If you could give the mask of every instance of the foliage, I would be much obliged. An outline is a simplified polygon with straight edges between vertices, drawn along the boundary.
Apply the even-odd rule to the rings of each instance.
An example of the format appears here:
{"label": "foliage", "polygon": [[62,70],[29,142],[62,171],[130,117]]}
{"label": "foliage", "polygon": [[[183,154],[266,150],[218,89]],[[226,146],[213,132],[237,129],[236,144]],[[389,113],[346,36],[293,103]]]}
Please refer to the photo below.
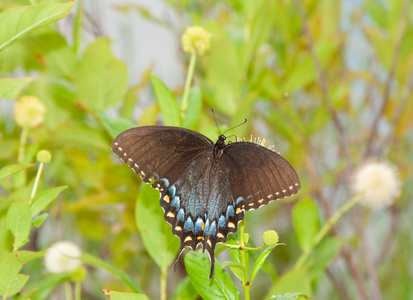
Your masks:
{"label": "foliage", "polygon": [[[121,16],[138,16],[167,30],[179,41],[186,28],[194,23],[213,35],[204,54],[179,52],[182,69],[187,69],[185,86],[172,88],[149,62],[140,82],[130,76],[133,67],[115,54],[113,44],[124,36],[111,37],[100,31],[97,13],[87,5],[91,1],[44,1],[8,0],[0,3],[0,106],[0,294],[5,299],[48,299],[53,294],[70,299],[72,281],[76,299],[96,299],[104,294],[113,299],[196,299],[197,295],[205,299],[309,299],[408,299],[413,296],[410,260],[413,246],[411,232],[412,164],[413,64],[412,21],[413,9],[408,0],[364,1],[351,8],[346,1],[313,0],[275,1],[166,1],[167,9],[182,19],[179,24],[159,17],[149,7],[127,4],[112,7]],[[295,168],[303,184],[298,195],[246,214],[237,234],[231,235],[221,251],[230,253],[230,261],[218,253],[214,278],[209,280],[209,259],[200,252],[189,253],[178,264],[178,272],[169,272],[180,245],[163,218],[156,191],[143,185],[136,175],[114,157],[109,145],[117,134],[133,126],[160,124],[190,128],[215,139],[218,133],[211,111],[212,107],[221,131],[248,118],[248,123],[232,131],[239,137],[252,135],[266,136]],[[354,170],[370,158],[390,160],[398,168],[402,183],[402,194],[393,206],[376,211],[360,206],[348,187]],[[84,250],[80,260],[89,268],[70,271],[59,274],[49,274],[42,261],[48,247],[55,242],[70,239]],[[46,108],[42,125],[32,128],[19,126],[13,118],[13,105],[23,96],[35,96]],[[260,246],[262,232],[276,227],[283,246]],[[36,154],[43,149],[49,150],[53,158],[49,163],[36,161]]]}

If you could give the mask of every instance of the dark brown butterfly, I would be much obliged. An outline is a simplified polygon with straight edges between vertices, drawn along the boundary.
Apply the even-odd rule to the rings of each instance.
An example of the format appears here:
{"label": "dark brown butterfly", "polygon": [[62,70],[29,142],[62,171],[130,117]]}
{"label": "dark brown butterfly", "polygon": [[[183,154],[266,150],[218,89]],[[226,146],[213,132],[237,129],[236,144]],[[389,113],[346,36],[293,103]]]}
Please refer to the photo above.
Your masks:
{"label": "dark brown butterfly", "polygon": [[131,128],[117,136],[111,145],[112,151],[133,169],[144,181],[160,191],[160,204],[164,211],[164,218],[172,227],[173,234],[179,238],[181,246],[179,256],[186,246],[195,249],[200,243],[210,256],[211,264],[210,279],[214,271],[214,252],[216,243],[225,243],[228,233],[236,232],[238,223],[243,220],[245,211],[256,209],[271,202],[297,193],[300,188],[300,181],[293,167],[283,158],[275,152],[257,144],[243,141],[225,144],[225,136],[220,134],[215,144],[208,138],[197,132],[177,127],[153,126]]}

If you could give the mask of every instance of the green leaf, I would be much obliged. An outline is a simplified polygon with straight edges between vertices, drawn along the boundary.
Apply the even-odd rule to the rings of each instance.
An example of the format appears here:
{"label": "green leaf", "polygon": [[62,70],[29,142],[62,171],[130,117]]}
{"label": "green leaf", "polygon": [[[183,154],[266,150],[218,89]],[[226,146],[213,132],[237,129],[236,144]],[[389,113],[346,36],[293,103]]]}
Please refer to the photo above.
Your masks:
{"label": "green leaf", "polygon": [[29,277],[28,275],[21,274],[17,274],[17,276],[16,276],[11,284],[7,294],[8,296],[12,296],[18,293],[28,281]]}
{"label": "green leaf", "polygon": [[310,250],[313,240],[320,228],[318,210],[317,206],[311,198],[305,198],[294,206],[292,213],[293,222],[298,242],[301,248],[304,252]]}
{"label": "green leaf", "polygon": [[42,225],[42,223],[46,220],[49,215],[48,213],[43,213],[38,216],[34,217],[32,221],[32,226],[34,226],[38,228]]}
{"label": "green leaf", "polygon": [[187,108],[183,122],[183,127],[186,128],[191,129],[195,129],[199,121],[201,113],[202,105],[202,95],[201,91],[199,87],[193,87],[189,90],[188,101],[188,108]]}
{"label": "green leaf", "polygon": [[51,297],[48,297],[52,290],[59,284],[69,279],[70,277],[70,273],[63,273],[59,274],[49,274],[41,277],[37,280],[29,281],[25,288],[30,289],[35,289],[34,293],[30,299],[33,300],[39,300],[48,299]]}
{"label": "green leaf", "polygon": [[159,267],[165,266],[163,265],[169,266],[175,259],[179,250],[179,239],[173,235],[171,227],[164,219],[164,214],[159,202],[159,192],[148,185],[144,185],[139,192],[136,208],[136,221],[141,237],[146,249],[151,257]]}
{"label": "green leaf", "polygon": [[198,295],[194,289],[190,281],[189,277],[185,277],[185,279],[181,280],[177,287],[176,288],[171,298],[171,300],[196,300],[198,297]]}
{"label": "green leaf", "polygon": [[268,247],[261,253],[260,254],[256,260],[252,268],[250,279],[250,282],[252,282],[255,277],[257,273],[260,269],[264,263],[266,259],[271,252],[276,246],[276,245]]}
{"label": "green leaf", "polygon": [[239,293],[227,271],[223,268],[218,260],[215,260],[215,269],[212,280],[209,279],[210,271],[210,261],[206,253],[198,252],[191,252],[186,255],[184,260],[186,269],[189,277],[194,288],[197,292],[204,300],[225,299],[240,299]]}
{"label": "green leaf", "polygon": [[112,291],[105,289],[103,289],[102,292],[112,300],[149,300],[149,299],[146,295],[142,294],[129,293]]}
{"label": "green leaf", "polygon": [[308,275],[306,268],[301,268],[299,269],[293,269],[282,276],[276,281],[265,298],[265,299],[269,298],[273,295],[283,294],[288,293],[302,293],[311,296],[312,292],[311,285],[311,281]]}
{"label": "green leaf", "polygon": [[125,94],[127,87],[127,68],[125,63],[115,58],[110,49],[109,39],[105,38],[98,38],[89,45],[76,67],[76,76],[75,80],[77,88],[77,93],[82,103],[91,110],[97,112],[101,110],[105,110],[117,104]]}
{"label": "green leaf", "polygon": [[22,250],[24,251],[19,251],[15,252],[15,256],[17,260],[23,264],[35,259],[40,258],[45,256],[47,250],[45,250],[37,252]]}
{"label": "green leaf", "polygon": [[34,164],[12,164],[14,165],[10,165],[3,167],[0,171],[0,179],[6,178],[12,176],[12,175],[34,166]]}
{"label": "green leaf", "polygon": [[298,90],[304,87],[311,82],[316,79],[316,74],[312,60],[310,58],[306,58],[306,59],[297,66],[299,67],[294,68],[292,72],[288,77],[284,85],[283,86],[283,90],[290,93],[296,90]]}
{"label": "green leaf", "polygon": [[228,266],[237,278],[242,282],[246,282],[248,279],[248,275],[247,271],[243,265],[239,263],[232,261],[227,261],[222,264],[222,267]]}
{"label": "green leaf", "polygon": [[72,49],[63,37],[56,29],[48,27],[49,28],[43,28],[26,38],[23,41],[29,52],[33,57],[37,57],[40,61],[37,68],[41,70],[45,69],[49,72],[51,76],[72,78],[75,68],[76,59]]}
{"label": "green leaf", "polygon": [[310,263],[308,273],[312,280],[318,279],[322,274],[330,263],[337,257],[346,241],[336,237],[328,237],[330,238],[325,238],[311,254],[307,259]]}
{"label": "green leaf", "polygon": [[46,190],[45,190],[37,194],[33,200],[31,207],[32,216],[34,216],[44,209],[54,200],[55,200],[62,191],[68,187],[66,186],[62,186],[60,187],[53,188]]}
{"label": "green leaf", "polygon": [[163,116],[164,124],[168,126],[181,126],[180,108],[174,96],[171,92],[161,80],[155,76],[151,76],[153,86],[160,108]]}
{"label": "green leaf", "polygon": [[80,258],[81,261],[94,267],[105,270],[112,274],[115,277],[121,281],[133,292],[139,293],[143,293],[143,290],[136,284],[134,280],[127,275],[127,274],[115,267],[103,261],[99,258],[87,253],[84,253]]}
{"label": "green leaf", "polygon": [[38,290],[37,289],[33,289],[25,293],[19,295],[17,299],[18,300],[29,300],[33,299],[33,297],[34,293]]}
{"label": "green leaf", "polygon": [[0,98],[9,99],[14,99],[18,96],[22,89],[34,79],[33,77],[27,77],[23,78],[10,78],[0,79]]}
{"label": "green leaf", "polygon": [[3,256],[2,260],[0,262],[0,295],[6,295],[10,296],[9,294],[12,287],[15,279],[21,269],[23,265],[18,259],[13,252]]}
{"label": "green leaf", "polygon": [[105,136],[103,131],[92,128],[85,125],[86,126],[73,126],[66,128],[61,128],[54,136],[54,140],[59,146],[63,147],[67,147],[73,149],[95,152],[109,153],[110,149],[110,144]]}
{"label": "green leaf", "polygon": [[114,138],[119,134],[124,131],[131,128],[136,127],[136,124],[126,119],[122,118],[120,118],[108,117],[106,113],[100,112],[99,114],[107,130],[111,136],[113,138]]}
{"label": "green leaf", "polygon": [[[240,250],[237,248],[230,247],[229,250],[229,251],[232,261],[236,262],[241,264],[241,259]],[[237,232],[235,233],[230,233],[227,238],[227,244],[236,245],[238,245],[237,241],[239,241],[239,233]]]}
{"label": "green leaf", "polygon": [[60,3],[52,2],[29,6],[23,6],[8,10],[0,14],[0,28],[2,29],[2,33],[0,36],[0,51],[17,39],[37,29],[42,26],[49,24],[66,16],[70,12],[76,1],[69,1],[64,3]]}
{"label": "green leaf", "polygon": [[32,217],[30,208],[28,204],[21,202],[14,202],[10,207],[7,213],[6,222],[6,227],[10,230],[14,237],[14,243],[13,247],[14,251],[21,247],[27,240],[30,232],[31,222],[31,217]]}
{"label": "green leaf", "polygon": [[123,104],[120,111],[120,117],[130,120],[132,119],[134,110],[140,98],[141,93],[142,93],[148,84],[150,80],[150,75],[154,65],[152,62],[141,74],[142,80],[137,84],[129,88],[124,98]]}
{"label": "green leaf", "polygon": [[277,295],[270,299],[281,300],[310,300],[310,298],[303,294],[299,293],[285,293],[287,294]]}

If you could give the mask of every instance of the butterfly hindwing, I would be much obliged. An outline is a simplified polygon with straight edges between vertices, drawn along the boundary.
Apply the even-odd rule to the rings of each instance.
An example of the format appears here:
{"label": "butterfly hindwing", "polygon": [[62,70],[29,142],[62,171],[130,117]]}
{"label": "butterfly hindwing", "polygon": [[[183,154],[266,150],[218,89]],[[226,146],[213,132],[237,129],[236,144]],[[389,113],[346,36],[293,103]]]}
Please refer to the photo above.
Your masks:
{"label": "butterfly hindwing", "polygon": [[168,186],[161,195],[160,203],[164,211],[165,220],[172,226],[173,233],[180,239],[181,246],[180,253],[187,247],[195,250],[200,243],[203,247],[203,251],[207,251],[211,260],[211,278],[214,270],[214,255],[216,244],[225,242],[227,238],[228,233],[236,231],[238,222],[242,220],[244,216],[241,206],[243,205],[243,198],[233,200],[229,184],[228,168],[211,159],[205,159],[205,157],[198,157],[191,162],[188,167],[179,180],[172,185]]}
{"label": "butterfly hindwing", "polygon": [[245,197],[245,205],[242,209],[246,211],[258,208],[271,202],[297,193],[301,186],[298,176],[292,166],[282,157],[273,151],[254,143],[244,142],[231,143],[225,148],[224,153],[230,166],[230,179],[231,191],[235,197]]}

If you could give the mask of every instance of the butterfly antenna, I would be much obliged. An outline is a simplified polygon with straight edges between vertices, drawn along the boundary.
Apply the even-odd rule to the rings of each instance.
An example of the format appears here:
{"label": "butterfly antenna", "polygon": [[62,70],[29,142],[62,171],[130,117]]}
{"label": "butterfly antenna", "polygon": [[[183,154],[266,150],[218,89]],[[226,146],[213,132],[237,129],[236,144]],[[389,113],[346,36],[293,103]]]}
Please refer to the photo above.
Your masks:
{"label": "butterfly antenna", "polygon": [[211,107],[211,109],[215,123],[219,133],[221,136],[221,133],[218,125],[217,122],[214,111]]}
{"label": "butterfly antenna", "polygon": [[233,127],[228,129],[223,133],[221,134],[224,134],[229,131],[234,129],[246,123],[247,121],[246,117],[245,120],[241,123]]}

